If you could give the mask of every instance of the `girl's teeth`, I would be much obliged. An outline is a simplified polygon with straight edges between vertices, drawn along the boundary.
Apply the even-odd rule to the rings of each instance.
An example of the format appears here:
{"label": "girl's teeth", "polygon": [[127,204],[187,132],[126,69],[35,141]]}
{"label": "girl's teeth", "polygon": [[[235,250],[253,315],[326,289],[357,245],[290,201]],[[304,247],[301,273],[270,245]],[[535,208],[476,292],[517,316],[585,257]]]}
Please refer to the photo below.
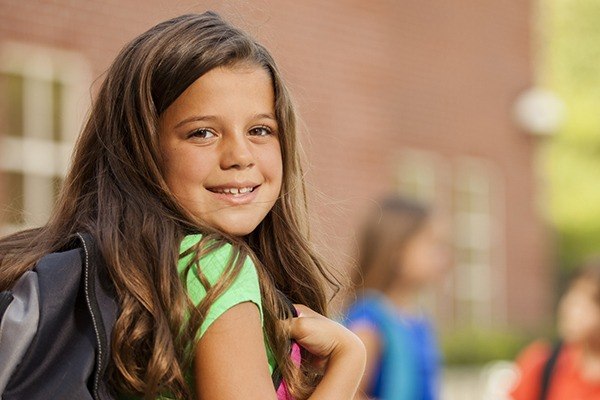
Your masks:
{"label": "girl's teeth", "polygon": [[248,193],[253,191],[253,188],[249,187],[245,188],[225,188],[217,191],[217,192],[226,194],[230,194],[235,195]]}

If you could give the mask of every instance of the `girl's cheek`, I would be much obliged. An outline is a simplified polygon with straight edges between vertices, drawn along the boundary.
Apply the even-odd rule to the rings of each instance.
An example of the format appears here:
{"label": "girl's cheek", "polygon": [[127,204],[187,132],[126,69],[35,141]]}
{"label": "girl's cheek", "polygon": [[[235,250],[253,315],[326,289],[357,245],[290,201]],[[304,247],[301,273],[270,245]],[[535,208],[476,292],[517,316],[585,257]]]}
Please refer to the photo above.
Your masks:
{"label": "girl's cheek", "polygon": [[561,330],[565,340],[577,342],[588,341],[595,341],[600,334],[600,309],[583,296],[572,295],[564,300],[561,306],[561,311],[559,320]]}
{"label": "girl's cheek", "polygon": [[596,307],[596,312],[594,320],[595,322],[593,325],[592,335],[596,341],[600,344],[600,307]]}

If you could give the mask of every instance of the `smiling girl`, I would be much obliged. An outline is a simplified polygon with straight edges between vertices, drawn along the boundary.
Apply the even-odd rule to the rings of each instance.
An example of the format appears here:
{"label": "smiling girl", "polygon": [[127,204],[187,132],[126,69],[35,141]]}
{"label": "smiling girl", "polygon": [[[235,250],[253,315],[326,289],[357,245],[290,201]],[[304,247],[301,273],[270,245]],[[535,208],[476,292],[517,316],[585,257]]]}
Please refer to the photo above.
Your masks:
{"label": "smiling girl", "polygon": [[274,60],[263,46],[210,11],[200,15],[186,15],[161,23],[136,38],[121,51],[108,72],[76,146],[73,163],[50,221],[43,227],[19,233],[0,240],[0,281],[5,288],[44,255],[63,247],[74,233],[87,230],[95,239],[112,277],[119,299],[120,311],[113,333],[110,374],[113,391],[122,398],[231,399],[352,399],[364,368],[365,350],[358,337],[327,317],[327,286],[335,283],[308,240],[307,217],[302,169],[299,157],[293,106]]}

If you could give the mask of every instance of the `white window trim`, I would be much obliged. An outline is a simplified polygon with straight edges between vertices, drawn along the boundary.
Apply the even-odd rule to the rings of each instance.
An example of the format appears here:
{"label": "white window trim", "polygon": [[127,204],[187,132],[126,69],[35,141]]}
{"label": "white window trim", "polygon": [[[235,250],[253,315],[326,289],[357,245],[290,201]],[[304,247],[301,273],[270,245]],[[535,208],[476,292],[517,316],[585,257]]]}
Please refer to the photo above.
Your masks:
{"label": "white window trim", "polygon": [[[0,73],[24,76],[23,99],[23,137],[0,136],[0,170],[11,172],[22,173],[24,178],[23,197],[25,220],[25,225],[8,225],[0,226],[0,232],[7,233],[44,223],[52,206],[49,196],[53,188],[34,183],[40,178],[64,177],[67,172],[74,142],[89,104],[89,87],[91,72],[88,64],[81,55],[72,52],[13,42],[5,42],[0,45]],[[36,133],[52,124],[47,120],[52,118],[52,103],[46,100],[51,99],[51,83],[59,80],[65,89],[61,95],[62,124],[60,128],[62,135],[60,141],[36,137]]]}
{"label": "white window trim", "polygon": [[[433,151],[416,148],[404,148],[395,153],[396,164],[395,169],[395,177],[398,194],[413,197],[431,206],[433,212],[442,217],[442,224],[451,224],[452,214],[451,202],[452,194],[452,173],[451,162],[443,156]],[[419,304],[432,315],[441,324],[447,326],[454,324],[453,315],[455,311],[453,302],[447,299],[454,297],[454,276],[449,272],[439,286],[431,287],[419,296]],[[402,188],[408,182],[403,176],[406,168],[416,172],[415,178],[417,187],[416,193],[408,192]]]}
{"label": "white window trim", "polygon": [[[470,269],[470,274],[467,286],[472,289],[470,293],[464,293],[460,290],[462,286],[458,281],[461,277],[456,276],[455,296],[457,300],[469,301],[473,306],[471,322],[481,325],[497,325],[507,322],[507,296],[506,292],[507,272],[505,259],[504,220],[505,216],[504,191],[504,181],[494,164],[486,159],[471,157],[464,157],[457,161],[455,169],[455,191],[468,180],[467,190],[481,191],[483,187],[472,180],[472,171],[476,171],[486,177],[482,185],[486,187],[486,195],[489,199],[489,208],[486,213],[479,213],[473,214],[455,209],[455,244],[457,249],[469,247],[484,254],[486,259],[483,264],[477,262],[460,265],[457,258],[456,275],[460,273],[462,269]],[[465,236],[465,231],[460,229],[463,224],[468,224],[470,229],[478,231],[474,240]]]}

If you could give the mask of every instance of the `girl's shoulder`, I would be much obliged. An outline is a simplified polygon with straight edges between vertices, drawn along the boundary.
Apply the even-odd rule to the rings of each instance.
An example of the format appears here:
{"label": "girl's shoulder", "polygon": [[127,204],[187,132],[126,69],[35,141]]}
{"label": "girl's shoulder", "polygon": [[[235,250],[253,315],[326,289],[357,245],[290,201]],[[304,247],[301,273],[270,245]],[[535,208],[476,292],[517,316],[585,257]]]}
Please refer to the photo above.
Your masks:
{"label": "girl's shoulder", "polygon": [[[180,248],[180,259],[178,265],[178,269],[186,285],[188,295],[193,303],[197,305],[206,297],[207,291],[212,289],[222,278],[227,280],[229,273],[233,275],[228,286],[224,288],[211,305],[202,325],[200,335],[202,335],[217,318],[232,307],[243,302],[252,302],[258,307],[262,324],[263,316],[261,294],[258,273],[255,266],[250,257],[245,257],[239,270],[231,266],[237,261],[238,254],[233,245],[226,243],[217,243],[212,242],[202,243],[203,235],[196,234],[186,236],[182,241]],[[198,247],[200,257],[193,251],[194,247]]]}
{"label": "girl's shoulder", "polygon": [[523,349],[516,359],[516,365],[519,372],[519,376],[511,392],[512,398],[516,400],[526,400],[539,398],[542,380],[542,376],[543,370],[549,358],[552,351],[552,346],[550,342],[543,340],[536,340]]}
{"label": "girl's shoulder", "polygon": [[522,369],[540,369],[543,365],[550,355],[552,348],[551,342],[540,339],[533,342],[524,348],[518,356],[516,360],[517,365]]}
{"label": "girl's shoulder", "polygon": [[380,325],[392,315],[382,294],[374,291],[368,291],[356,298],[354,302],[347,308],[345,318],[346,327],[347,326],[351,328],[355,326],[365,325],[374,328]]}
{"label": "girl's shoulder", "polygon": [[[187,284],[188,293],[191,297],[193,302],[197,303],[206,295],[207,283],[210,288],[222,279],[226,279],[231,273],[232,277],[231,283],[222,296],[232,296],[237,295],[250,296],[256,300],[260,300],[260,289],[258,273],[255,266],[250,257],[246,257],[242,260],[238,259],[239,255],[234,246],[226,242],[218,243],[211,241],[203,243],[201,234],[187,235],[182,241],[180,248],[180,258],[178,264],[178,270]],[[238,270],[235,265],[239,260],[242,264]],[[195,246],[200,253],[198,258]]]}

